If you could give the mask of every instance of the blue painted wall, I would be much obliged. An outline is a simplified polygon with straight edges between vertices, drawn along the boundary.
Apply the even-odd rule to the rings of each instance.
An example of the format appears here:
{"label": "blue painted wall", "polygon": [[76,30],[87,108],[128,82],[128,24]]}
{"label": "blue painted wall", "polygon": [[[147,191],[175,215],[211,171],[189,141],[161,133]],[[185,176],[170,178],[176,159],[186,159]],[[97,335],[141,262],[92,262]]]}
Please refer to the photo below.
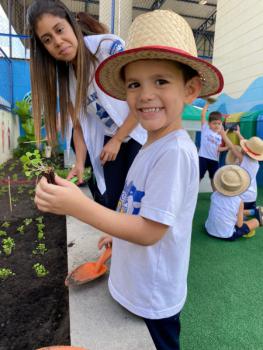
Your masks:
{"label": "blue painted wall", "polygon": [[7,100],[11,104],[11,100],[12,98],[10,90],[10,86],[12,86],[13,92],[13,105],[15,105],[15,102],[23,99],[24,95],[30,90],[30,81],[29,62],[26,60],[12,59],[11,62],[5,59],[0,59],[0,96]]}

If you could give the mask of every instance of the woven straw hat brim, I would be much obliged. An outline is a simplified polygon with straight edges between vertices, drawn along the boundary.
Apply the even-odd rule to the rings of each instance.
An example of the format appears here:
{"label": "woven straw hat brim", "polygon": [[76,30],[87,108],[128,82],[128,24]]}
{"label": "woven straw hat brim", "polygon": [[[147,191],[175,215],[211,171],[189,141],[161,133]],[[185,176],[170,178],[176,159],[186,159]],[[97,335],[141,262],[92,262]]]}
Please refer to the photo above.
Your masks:
{"label": "woven straw hat brim", "polygon": [[156,59],[164,59],[182,63],[189,66],[198,72],[201,78],[202,86],[199,97],[205,97],[219,93],[222,89],[224,84],[223,77],[219,70],[208,62],[193,56],[184,51],[170,47],[158,46],[144,46],[146,47],[137,48],[124,51],[111,56],[100,64],[96,72],[96,81],[98,85],[104,92],[113,97],[122,100],[126,100],[126,94],[124,82],[122,79],[121,74],[122,68],[128,64],[139,60]]}
{"label": "woven straw hat brim", "polygon": [[[235,165],[236,163],[237,158],[232,151],[233,150],[229,150],[227,153],[225,160],[225,164],[228,165]],[[241,151],[241,147],[237,145],[235,145],[235,147],[240,153]]]}
{"label": "woven straw hat brim", "polygon": [[263,159],[263,152],[261,155],[257,155],[252,152],[247,148],[246,143],[249,140],[244,139],[240,141],[240,145],[246,154],[253,159],[260,161],[262,161]]}
{"label": "woven straw hat brim", "polygon": [[[239,195],[245,192],[248,188],[250,186],[251,180],[249,173],[244,169],[237,165],[225,165],[217,170],[214,176],[213,182],[215,187],[218,192],[222,194],[230,197]],[[235,169],[242,174],[243,182],[241,186],[236,190],[227,190],[223,187],[222,186],[221,179],[220,181],[223,172],[228,168],[230,168]]]}

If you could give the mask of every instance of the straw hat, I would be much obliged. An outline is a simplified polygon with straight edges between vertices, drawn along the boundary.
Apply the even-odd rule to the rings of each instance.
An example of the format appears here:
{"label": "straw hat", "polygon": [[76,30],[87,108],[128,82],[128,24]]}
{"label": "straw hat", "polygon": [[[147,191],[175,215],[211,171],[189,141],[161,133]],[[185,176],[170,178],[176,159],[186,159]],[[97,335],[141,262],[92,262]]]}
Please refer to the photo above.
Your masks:
{"label": "straw hat", "polygon": [[197,51],[194,37],[191,29],[187,22],[179,15],[169,10],[155,10],[136,17],[129,30],[126,45],[126,50],[118,53],[110,57],[101,63],[96,72],[96,79],[97,83],[101,89],[111,96],[122,100],[126,100],[126,95],[124,83],[121,74],[122,68],[129,63],[139,60],[152,59],[165,59],[179,62],[189,66],[198,72],[201,78],[202,86],[200,97],[206,97],[220,92],[223,87],[223,77],[219,70],[208,62],[204,60],[197,58]]}
{"label": "straw hat", "polygon": [[224,195],[229,196],[234,196],[239,195],[247,190],[250,184],[250,177],[248,172],[244,169],[239,166],[235,165],[227,165],[218,169],[215,174],[213,179],[216,190]]}
{"label": "straw hat", "polygon": [[[227,153],[225,160],[225,164],[228,165],[233,165],[231,164],[235,165],[239,164],[239,160],[233,152],[232,150],[229,150]],[[241,147],[239,145],[235,145],[234,148],[239,152],[241,152]]]}
{"label": "straw hat", "polygon": [[263,160],[263,140],[262,140],[258,137],[251,137],[251,138],[247,140],[245,139],[241,140],[240,143],[241,146],[245,153],[250,157],[256,160],[261,161]]}

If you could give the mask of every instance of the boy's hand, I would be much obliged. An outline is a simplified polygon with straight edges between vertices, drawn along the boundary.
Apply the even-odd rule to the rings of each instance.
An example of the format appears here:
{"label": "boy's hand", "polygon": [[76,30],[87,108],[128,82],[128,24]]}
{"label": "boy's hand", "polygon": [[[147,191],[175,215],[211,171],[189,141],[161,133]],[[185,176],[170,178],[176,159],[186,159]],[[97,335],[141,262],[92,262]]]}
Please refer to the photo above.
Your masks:
{"label": "boy's hand", "polygon": [[112,245],[112,237],[109,235],[106,235],[102,236],[99,240],[98,244],[98,248],[101,249],[102,249],[104,245],[106,247],[104,248],[111,247]]}
{"label": "boy's hand", "polygon": [[71,215],[73,209],[75,210],[81,201],[84,195],[78,187],[70,182],[56,175],[55,179],[56,185],[48,183],[45,177],[42,177],[36,188],[35,203],[38,209],[44,212],[50,212],[56,214],[67,215]]}
{"label": "boy's hand", "polygon": [[103,165],[108,161],[114,161],[116,158],[121,146],[121,141],[116,138],[117,137],[112,137],[105,145],[102,150],[100,156],[101,164]]}

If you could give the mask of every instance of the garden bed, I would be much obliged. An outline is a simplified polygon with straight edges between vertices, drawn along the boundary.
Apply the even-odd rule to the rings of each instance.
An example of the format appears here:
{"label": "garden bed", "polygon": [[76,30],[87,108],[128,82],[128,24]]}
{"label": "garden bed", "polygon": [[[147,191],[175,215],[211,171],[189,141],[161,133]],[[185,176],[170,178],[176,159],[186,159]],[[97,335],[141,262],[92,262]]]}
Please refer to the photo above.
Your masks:
{"label": "garden bed", "polygon": [[[0,286],[1,290],[0,299],[0,350],[32,350],[49,345],[62,344],[66,345],[70,344],[69,333],[68,290],[64,285],[64,281],[67,274],[66,221],[64,216],[58,216],[51,214],[44,214],[37,210],[33,202],[35,183],[26,179],[22,172],[20,161],[9,160],[0,171],[0,252]],[[12,211],[11,213],[7,182],[8,175],[10,179],[11,185]],[[4,269],[11,274],[3,279]],[[8,248],[14,244],[9,256]],[[43,275],[42,277],[37,277],[37,272]]]}

